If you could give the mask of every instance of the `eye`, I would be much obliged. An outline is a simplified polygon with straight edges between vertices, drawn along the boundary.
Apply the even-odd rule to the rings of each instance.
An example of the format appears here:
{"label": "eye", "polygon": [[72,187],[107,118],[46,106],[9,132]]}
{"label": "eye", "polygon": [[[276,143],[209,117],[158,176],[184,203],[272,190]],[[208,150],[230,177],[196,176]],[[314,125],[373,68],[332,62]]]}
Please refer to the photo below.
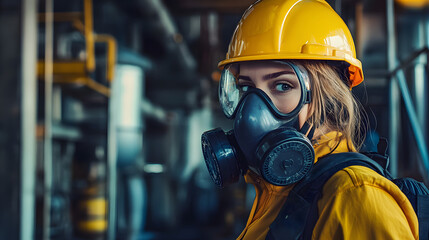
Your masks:
{"label": "eye", "polygon": [[280,92],[284,92],[289,90],[293,88],[292,87],[290,84],[284,83],[278,83],[275,85],[275,89]]}

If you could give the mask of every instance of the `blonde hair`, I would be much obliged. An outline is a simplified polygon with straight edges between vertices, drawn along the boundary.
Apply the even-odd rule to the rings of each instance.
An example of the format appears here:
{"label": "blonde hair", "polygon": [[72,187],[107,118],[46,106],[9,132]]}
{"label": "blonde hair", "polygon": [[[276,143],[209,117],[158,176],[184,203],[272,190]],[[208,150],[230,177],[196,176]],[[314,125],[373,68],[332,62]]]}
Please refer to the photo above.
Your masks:
{"label": "blonde hair", "polygon": [[364,138],[364,131],[361,127],[362,119],[366,119],[361,113],[361,105],[355,98],[351,92],[349,82],[342,80],[347,78],[341,68],[334,66],[323,61],[299,61],[297,63],[305,67],[309,74],[311,81],[311,86],[312,100],[309,107],[309,118],[307,121],[316,128],[322,130],[322,134],[332,131],[337,131],[342,134],[338,136],[340,140],[346,139],[349,150],[358,149],[362,146]]}

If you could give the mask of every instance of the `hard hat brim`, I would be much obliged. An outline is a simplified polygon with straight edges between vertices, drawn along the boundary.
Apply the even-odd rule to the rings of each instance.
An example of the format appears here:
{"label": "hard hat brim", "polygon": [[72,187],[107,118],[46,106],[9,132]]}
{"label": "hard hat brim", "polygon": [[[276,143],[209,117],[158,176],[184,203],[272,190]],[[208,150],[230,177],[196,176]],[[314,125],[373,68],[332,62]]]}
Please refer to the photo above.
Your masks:
{"label": "hard hat brim", "polygon": [[351,88],[352,87],[359,85],[364,79],[362,68],[362,63],[358,59],[351,57],[344,56],[344,57],[331,56],[327,56],[314,54],[299,54],[267,54],[259,55],[245,56],[235,57],[223,60],[224,61],[219,62],[218,67],[221,71],[225,65],[232,63],[249,61],[268,60],[321,60],[340,61],[344,61],[352,65],[349,67]]}

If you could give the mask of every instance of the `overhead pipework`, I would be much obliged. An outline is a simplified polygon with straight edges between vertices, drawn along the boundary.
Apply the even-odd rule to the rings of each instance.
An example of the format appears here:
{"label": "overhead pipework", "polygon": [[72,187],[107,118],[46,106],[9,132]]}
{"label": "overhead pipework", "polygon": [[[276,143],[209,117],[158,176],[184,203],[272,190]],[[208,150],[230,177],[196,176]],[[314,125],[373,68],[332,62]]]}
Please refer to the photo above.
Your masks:
{"label": "overhead pipework", "polygon": [[151,17],[154,21],[153,25],[152,23],[153,30],[159,34],[158,38],[168,50],[170,54],[177,54],[177,58],[182,60],[175,62],[180,65],[185,71],[195,71],[197,66],[195,59],[190,52],[186,44],[183,40],[183,36],[179,32],[177,28],[176,24],[168,10],[161,0],[137,0],[136,4],[140,11],[146,15]]}

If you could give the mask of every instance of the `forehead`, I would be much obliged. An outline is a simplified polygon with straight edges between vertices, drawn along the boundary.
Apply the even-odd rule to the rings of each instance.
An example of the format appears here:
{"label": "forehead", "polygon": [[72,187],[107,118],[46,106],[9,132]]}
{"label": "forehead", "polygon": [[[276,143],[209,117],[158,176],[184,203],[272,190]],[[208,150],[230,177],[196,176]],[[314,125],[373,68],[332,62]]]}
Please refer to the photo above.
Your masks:
{"label": "forehead", "polygon": [[242,75],[246,75],[248,74],[253,75],[258,74],[256,75],[271,73],[288,70],[293,71],[293,69],[287,64],[279,62],[267,61],[252,61],[248,62],[244,62],[240,63],[239,68],[239,74]]}

